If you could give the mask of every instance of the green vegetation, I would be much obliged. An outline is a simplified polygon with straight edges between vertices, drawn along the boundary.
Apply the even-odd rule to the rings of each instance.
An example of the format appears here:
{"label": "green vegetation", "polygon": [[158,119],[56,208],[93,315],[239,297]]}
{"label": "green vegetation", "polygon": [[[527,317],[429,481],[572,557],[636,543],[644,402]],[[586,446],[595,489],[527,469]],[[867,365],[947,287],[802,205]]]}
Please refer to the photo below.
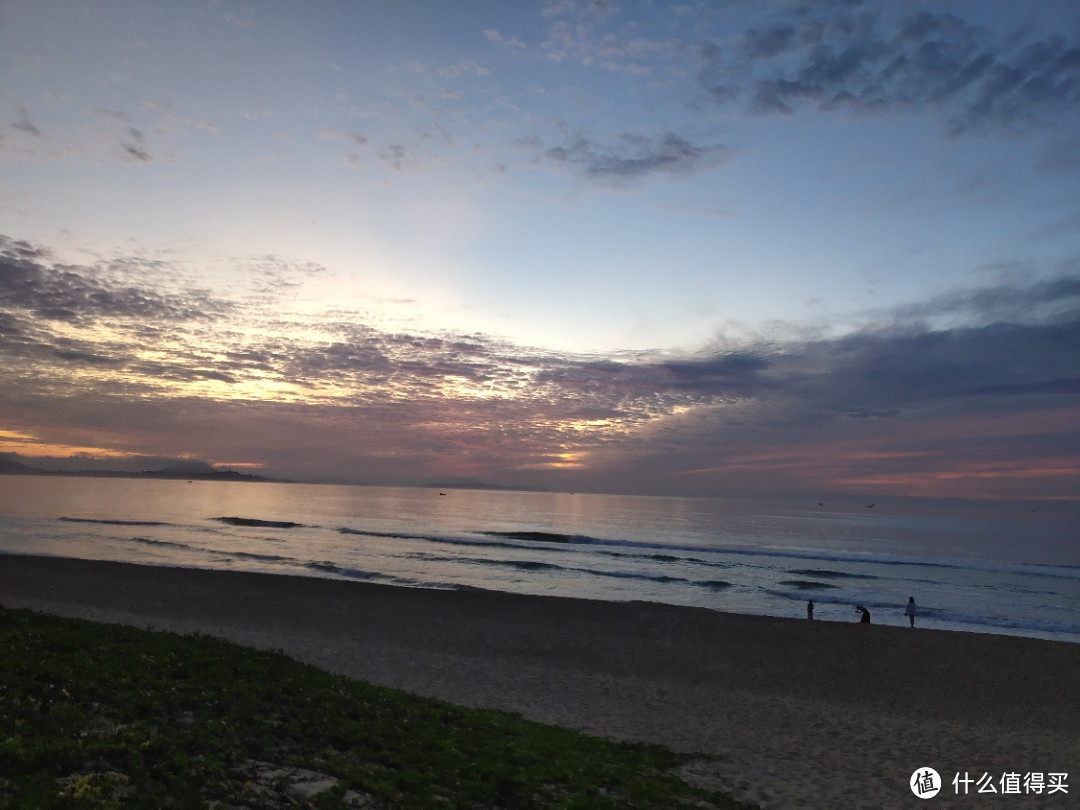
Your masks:
{"label": "green vegetation", "polygon": [[691,759],[654,745],[618,743],[528,721],[506,713],[466,709],[334,675],[276,653],[258,651],[205,636],[181,636],[0,608],[0,807],[59,808],[509,807],[742,807],[725,796],[686,784],[676,770]]}

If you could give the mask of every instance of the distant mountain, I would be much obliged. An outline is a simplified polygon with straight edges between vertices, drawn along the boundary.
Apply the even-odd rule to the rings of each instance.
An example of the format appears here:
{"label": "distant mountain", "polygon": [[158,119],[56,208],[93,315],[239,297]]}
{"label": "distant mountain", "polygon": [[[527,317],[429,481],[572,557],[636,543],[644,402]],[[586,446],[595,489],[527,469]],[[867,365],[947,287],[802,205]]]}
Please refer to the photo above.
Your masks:
{"label": "distant mountain", "polygon": [[115,470],[90,470],[64,471],[36,468],[18,461],[18,453],[0,454],[0,474],[21,475],[44,475],[86,477],[129,478],[147,478],[234,481],[248,481],[271,482],[275,479],[227,470],[220,470],[203,461],[185,461],[156,470],[145,470],[138,472]]}
{"label": "distant mountain", "polygon": [[24,475],[43,474],[43,471],[34,469],[16,460],[15,454],[6,454],[0,454],[0,474],[19,474]]}
{"label": "distant mountain", "polygon": [[171,476],[184,477],[208,475],[217,472],[215,468],[206,462],[198,460],[189,460],[154,471],[144,471],[144,474],[152,474],[160,476]]}
{"label": "distant mountain", "polygon": [[158,471],[145,471],[130,477],[144,477],[170,479],[235,481],[273,482],[277,480],[270,478],[228,470],[218,470],[211,468],[209,472],[186,472],[178,471],[174,468],[168,468]]}

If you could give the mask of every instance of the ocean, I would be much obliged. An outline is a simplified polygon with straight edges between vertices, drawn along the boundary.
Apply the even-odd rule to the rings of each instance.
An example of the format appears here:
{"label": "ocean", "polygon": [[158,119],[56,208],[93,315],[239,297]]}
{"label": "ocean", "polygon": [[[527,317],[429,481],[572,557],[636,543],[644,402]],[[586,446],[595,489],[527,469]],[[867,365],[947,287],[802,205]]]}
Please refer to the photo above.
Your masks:
{"label": "ocean", "polygon": [[1080,522],[1075,514],[972,506],[944,512],[931,502],[811,503],[479,490],[343,486],[305,484],[23,476],[0,476],[0,566],[5,554],[29,554],[362,581],[409,587],[488,590],[601,600],[661,602],[733,612],[805,619],[807,601],[813,599],[815,620],[857,623],[856,604],[869,608],[874,624],[907,626],[904,607],[913,595],[918,607],[917,627],[1017,635],[1080,643]]}

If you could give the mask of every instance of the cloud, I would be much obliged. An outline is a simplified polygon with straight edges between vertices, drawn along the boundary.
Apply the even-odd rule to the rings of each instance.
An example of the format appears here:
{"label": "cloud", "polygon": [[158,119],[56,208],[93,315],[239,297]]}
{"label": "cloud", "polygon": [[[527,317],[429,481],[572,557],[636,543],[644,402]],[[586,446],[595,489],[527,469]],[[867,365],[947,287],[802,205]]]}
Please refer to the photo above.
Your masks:
{"label": "cloud", "polygon": [[682,406],[705,402],[728,402],[751,397],[768,386],[766,374],[772,364],[769,349],[753,349],[745,351],[724,352],[697,359],[577,359],[567,356],[556,362],[549,361],[535,375],[534,380],[539,386],[555,384],[563,394],[591,404],[596,418],[610,418],[617,412],[625,416],[635,414],[639,417],[664,409],[665,405],[678,401]]}
{"label": "cloud", "polygon": [[145,150],[145,137],[143,132],[135,128],[130,128],[128,132],[131,139],[129,142],[122,141],[121,144],[126,154],[132,158],[140,162],[150,162],[154,158]]}
{"label": "cloud", "polygon": [[1024,130],[1075,118],[1080,109],[1080,46],[1068,24],[1060,26],[1055,35],[1038,38],[1026,31],[1010,31],[998,36],[950,12],[920,11],[897,19],[878,12],[823,4],[796,21],[786,20],[744,31],[730,55],[710,40],[700,46],[698,80],[716,102],[727,103],[736,98],[748,98],[749,110],[759,114],[791,114],[801,105],[813,105],[820,110],[849,109],[861,111],[932,108],[953,135],[995,124]]}
{"label": "cloud", "polygon": [[719,144],[697,145],[674,133],[668,133],[658,139],[628,133],[607,144],[581,138],[568,147],[549,148],[542,157],[551,164],[576,170],[587,179],[601,184],[624,185],[657,173],[671,175],[687,175],[706,168],[712,168],[721,164],[726,153],[725,147]]}
{"label": "cloud", "polygon": [[739,39],[739,46],[745,57],[751,60],[764,59],[769,59],[787,51],[792,47],[795,39],[796,30],[794,26],[786,23],[781,23],[764,30],[756,29],[751,29],[745,32]]}
{"label": "cloud", "polygon": [[[479,334],[387,332],[344,310],[309,316],[288,309],[296,283],[323,270],[267,256],[248,260],[245,273],[259,278],[247,293],[226,298],[173,282],[183,268],[133,257],[98,266],[50,265],[48,252],[24,241],[0,240],[0,331],[6,368],[0,403],[7,429],[78,446],[79,431],[94,428],[97,444],[130,454],[249,458],[287,474],[366,479],[356,465],[380,470],[384,480],[420,480],[450,470],[519,484],[698,492],[723,480],[728,487],[857,485],[860,475],[901,492],[904,472],[923,475],[919,488],[949,473],[955,491],[975,492],[976,482],[1001,487],[1006,469],[1067,470],[1076,465],[1075,419],[1080,416],[1080,275],[1069,269],[1052,278],[1004,282],[978,289],[944,294],[920,304],[873,316],[876,323],[839,338],[806,337],[703,348],[694,354],[632,353],[586,356],[520,346]],[[1064,473],[1048,473],[1031,484],[1057,491]]]}
{"label": "cloud", "polygon": [[667,36],[667,27],[663,26],[664,36],[651,36],[649,26],[639,19],[629,19],[616,24],[616,19],[622,17],[620,8],[614,3],[583,4],[568,3],[551,6],[543,16],[554,19],[548,30],[548,38],[539,45],[539,52],[545,59],[558,63],[571,58],[586,67],[598,65],[613,73],[621,72],[634,76],[647,76],[659,71],[661,65],[665,63],[678,75],[682,74],[680,64],[686,49],[684,40],[678,36]]}
{"label": "cloud", "polygon": [[380,161],[395,171],[399,173],[404,170],[407,160],[407,152],[404,146],[397,144],[393,144],[378,152],[377,156]]}
{"label": "cloud", "polygon": [[[682,75],[696,73],[696,85],[714,105],[737,105],[756,115],[792,115],[801,109],[899,114],[928,113],[952,136],[999,126],[1014,131],[1067,132],[1080,111],[1080,49],[1075,26],[1061,25],[1053,35],[1039,35],[1035,29],[992,30],[948,10],[939,12],[909,5],[830,3],[796,6],[772,4],[749,26],[732,28],[732,21],[743,17],[736,8],[724,15],[699,10],[699,30],[671,18],[662,36],[637,20],[615,20],[606,11],[597,18],[585,3],[551,3],[543,13],[550,21],[547,39],[536,48],[536,55],[556,61],[574,59],[584,67],[625,75],[646,76],[677,93]],[[613,135],[580,130],[576,140],[553,144],[540,158],[550,166],[562,166],[598,184],[624,187],[655,173],[690,174],[713,168],[729,156],[682,125],[663,135]],[[1046,160],[1066,161],[1073,150],[1061,145]],[[725,35],[701,38],[709,23],[726,27]],[[708,114],[699,97],[687,100],[687,109]],[[503,34],[490,28],[485,35],[494,42]]]}
{"label": "cloud", "polygon": [[19,111],[19,120],[11,126],[15,129],[37,138],[43,137],[43,134],[39,128],[33,124],[30,119],[29,114],[25,106],[20,106]]}
{"label": "cloud", "polygon": [[28,241],[14,239],[0,234],[0,255],[10,261],[20,263],[24,262],[43,261],[48,260],[49,252],[43,248],[34,245]]}
{"label": "cloud", "polygon": [[546,17],[561,17],[566,16],[578,20],[591,19],[604,23],[621,12],[621,6],[612,0],[548,0],[542,13]]}
{"label": "cloud", "polygon": [[515,35],[512,36],[508,39],[500,33],[497,29],[490,28],[484,30],[482,33],[489,41],[501,44],[508,47],[519,48],[525,48],[526,44]]}
{"label": "cloud", "polygon": [[480,65],[473,60],[468,59],[464,59],[455,64],[444,66],[437,69],[437,73],[444,78],[455,78],[464,75],[471,76],[486,77],[491,75],[491,68]]}
{"label": "cloud", "polygon": [[[925,332],[910,332],[890,329],[861,332],[840,340],[807,345],[777,366],[784,379],[779,387],[798,400],[803,413],[834,417],[900,414],[959,408],[971,413],[1002,408],[997,400],[1002,394],[1050,396],[1067,393],[1080,372],[1074,349],[1080,346],[1080,318],[1039,325],[1002,323]],[[803,376],[803,368],[818,368],[812,376]]]}
{"label": "cloud", "polygon": [[[21,313],[37,319],[92,323],[111,318],[147,322],[204,320],[221,316],[232,308],[231,304],[211,297],[203,291],[189,290],[182,294],[108,282],[95,278],[91,269],[60,266],[49,267],[41,262],[48,254],[23,242],[0,237],[0,300],[8,313]],[[144,269],[160,269],[151,264],[143,264]]]}
{"label": "cloud", "polygon": [[[1073,392],[1080,375],[1080,277],[1074,275],[948,294],[893,311],[885,326],[871,326],[842,338],[749,344],[682,357],[639,355],[587,357],[528,350],[481,336],[427,335],[385,332],[355,320],[349,313],[329,313],[316,321],[286,314],[279,305],[304,278],[325,273],[320,266],[289,263],[270,256],[248,260],[244,273],[256,279],[247,298],[228,300],[189,287],[179,290],[147,281],[176,273],[175,268],[134,258],[113,264],[143,283],[109,280],[94,268],[47,264],[47,253],[24,241],[0,241],[0,323],[11,356],[39,363],[43,349],[62,361],[100,366],[126,362],[131,378],[167,374],[173,379],[209,379],[229,383],[267,377],[332,398],[428,395],[453,396],[454,389],[503,398],[551,402],[551,397],[586,406],[598,417],[643,420],[672,408],[755,400],[791,403],[792,418],[886,417],[965,399],[969,408],[980,398],[995,409],[1004,395],[1051,397]],[[157,341],[157,360],[125,360]],[[945,313],[954,326],[940,329],[928,324]],[[245,319],[247,336],[240,339],[239,318]],[[327,337],[316,343],[306,336],[314,331]]]}
{"label": "cloud", "polygon": [[1004,284],[946,292],[917,303],[894,307],[889,313],[889,317],[899,322],[918,323],[960,317],[973,318],[980,323],[1040,323],[1080,315],[1080,261],[1063,265],[1063,274],[1017,284]]}

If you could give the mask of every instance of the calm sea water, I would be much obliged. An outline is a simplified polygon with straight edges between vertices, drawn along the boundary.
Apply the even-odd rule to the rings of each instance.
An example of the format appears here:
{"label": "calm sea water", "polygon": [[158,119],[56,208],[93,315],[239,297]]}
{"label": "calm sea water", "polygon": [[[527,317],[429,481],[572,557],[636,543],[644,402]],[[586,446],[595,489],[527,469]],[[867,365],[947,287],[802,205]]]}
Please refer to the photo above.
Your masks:
{"label": "calm sea water", "polygon": [[867,606],[877,624],[906,625],[903,607],[915,595],[921,627],[1010,634],[1080,642],[1080,523],[1060,514],[933,515],[860,503],[829,505],[519,492],[256,483],[0,476],[0,552],[308,576],[434,588],[471,588],[617,601],[642,600],[772,616],[804,617],[807,599],[814,599],[816,620],[856,622],[855,604]]}

